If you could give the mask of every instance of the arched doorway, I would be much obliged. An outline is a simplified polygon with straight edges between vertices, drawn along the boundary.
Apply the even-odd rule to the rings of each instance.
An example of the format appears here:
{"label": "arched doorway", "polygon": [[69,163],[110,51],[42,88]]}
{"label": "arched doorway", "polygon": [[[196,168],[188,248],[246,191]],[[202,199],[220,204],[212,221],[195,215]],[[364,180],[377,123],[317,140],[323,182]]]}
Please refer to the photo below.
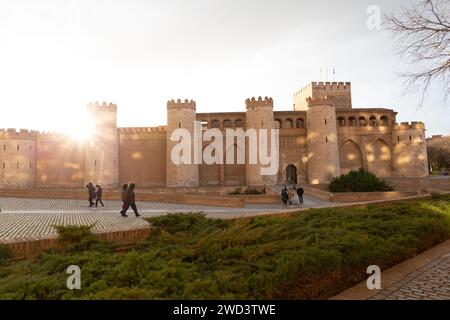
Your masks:
{"label": "arched doorway", "polygon": [[297,183],[297,167],[291,164],[286,167],[286,183],[290,184],[295,183]]}

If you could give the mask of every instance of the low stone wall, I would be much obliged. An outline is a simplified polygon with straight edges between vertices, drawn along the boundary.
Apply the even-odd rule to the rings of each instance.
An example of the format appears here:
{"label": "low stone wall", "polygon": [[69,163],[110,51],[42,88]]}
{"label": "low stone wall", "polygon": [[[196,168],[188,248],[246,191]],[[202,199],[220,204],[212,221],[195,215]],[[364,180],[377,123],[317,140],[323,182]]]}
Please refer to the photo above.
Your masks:
{"label": "low stone wall", "polygon": [[416,177],[389,177],[384,179],[387,183],[391,185],[397,190],[405,191],[410,192],[416,192],[420,191],[425,192],[433,192],[433,190],[450,190],[450,176],[429,176],[427,177],[418,178]]}
{"label": "low stone wall", "polygon": [[245,204],[279,204],[281,201],[280,195],[247,195],[243,197],[245,202]]}
{"label": "low stone wall", "polygon": [[[196,205],[216,206],[221,207],[240,208],[245,207],[245,199],[228,196],[219,196],[172,194],[169,189],[166,193],[155,193],[144,190],[136,190],[136,197],[137,201],[144,201],[187,204]],[[0,189],[0,197],[34,198],[74,199],[87,200],[87,190],[64,190],[42,189]],[[117,190],[105,190],[103,194],[103,200],[121,200],[121,192]]]}
{"label": "low stone wall", "polygon": [[345,192],[333,193],[328,191],[324,191],[323,188],[318,188],[311,186],[301,186],[305,189],[305,194],[327,201],[348,203],[357,202],[373,201],[394,199],[406,197],[415,196],[424,193],[418,192],[406,192],[400,191],[378,192]]}
{"label": "low stone wall", "polygon": [[329,201],[332,194],[328,191],[325,191],[321,189],[310,186],[304,185],[302,185],[303,190],[304,188],[305,195],[313,196],[322,200]]}
{"label": "low stone wall", "polygon": [[[34,237],[23,239],[17,239],[1,240],[0,243],[4,245],[10,249],[14,260],[30,259],[35,257],[45,250],[61,248],[61,244],[57,235],[52,236]],[[122,245],[128,245],[133,244],[141,240],[147,239],[150,233],[150,226],[141,228],[126,230],[115,230],[94,232],[99,238],[110,242]]]}
{"label": "low stone wall", "polygon": [[359,202],[370,201],[385,200],[396,199],[405,197],[409,197],[419,195],[415,192],[405,192],[391,191],[389,192],[350,192],[334,193],[330,193],[329,201],[336,202]]}

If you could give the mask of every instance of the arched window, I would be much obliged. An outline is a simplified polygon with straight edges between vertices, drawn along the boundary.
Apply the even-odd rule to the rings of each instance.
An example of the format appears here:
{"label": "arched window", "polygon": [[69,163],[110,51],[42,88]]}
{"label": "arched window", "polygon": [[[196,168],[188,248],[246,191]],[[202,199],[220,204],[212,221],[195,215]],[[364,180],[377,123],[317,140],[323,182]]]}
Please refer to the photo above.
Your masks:
{"label": "arched window", "polygon": [[279,119],[275,119],[274,123],[274,127],[277,129],[280,129],[281,127],[281,120]]}
{"label": "arched window", "polygon": [[299,118],[299,119],[296,120],[296,128],[304,128],[304,120]]}
{"label": "arched window", "polygon": [[361,126],[365,126],[367,125],[366,120],[366,118],[364,117],[359,117],[359,125]]}
{"label": "arched window", "polygon": [[375,116],[371,116],[369,119],[370,126],[377,126],[377,121]]}
{"label": "arched window", "polygon": [[235,127],[238,128],[243,128],[244,126],[244,121],[241,119],[237,119],[235,122]]}
{"label": "arched window", "polygon": [[292,128],[292,120],[290,119],[286,119],[284,123],[283,129],[284,128]]}
{"label": "arched window", "polygon": [[213,120],[211,123],[211,128],[220,128],[221,122],[218,120]]}
{"label": "arched window", "polygon": [[348,120],[349,126],[353,127],[357,126],[356,118],[354,117],[349,117]]}
{"label": "arched window", "polygon": [[208,128],[208,121],[204,120],[201,121],[202,129],[203,130],[207,130]]}
{"label": "arched window", "polygon": [[388,118],[385,116],[381,116],[380,119],[380,125],[383,126],[388,126],[389,122],[388,123]]}
{"label": "arched window", "polygon": [[232,128],[233,126],[233,124],[231,120],[227,119],[225,121],[224,119],[223,125],[224,123],[224,128]]}
{"label": "arched window", "polygon": [[337,120],[337,124],[340,128],[341,127],[345,126],[345,119],[342,117],[338,117]]}

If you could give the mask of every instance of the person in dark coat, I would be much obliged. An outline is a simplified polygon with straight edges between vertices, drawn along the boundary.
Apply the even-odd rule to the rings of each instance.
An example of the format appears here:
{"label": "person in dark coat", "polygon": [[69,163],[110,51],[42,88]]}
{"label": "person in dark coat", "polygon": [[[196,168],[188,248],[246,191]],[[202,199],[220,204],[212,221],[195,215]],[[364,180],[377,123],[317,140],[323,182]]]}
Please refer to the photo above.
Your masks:
{"label": "person in dark coat", "polygon": [[94,207],[94,203],[93,201],[95,194],[95,189],[92,183],[90,181],[86,186],[86,187],[88,190],[88,195],[89,207],[92,208]]}
{"label": "person in dark coat", "polygon": [[122,190],[121,198],[123,203],[122,208],[122,210],[120,212],[122,216],[126,217],[128,216],[124,211],[127,206],[127,198],[128,184],[124,184]]}
{"label": "person in dark coat", "polygon": [[299,199],[299,203],[302,204],[303,204],[303,199],[304,189],[300,187],[298,187],[296,191]]}
{"label": "person in dark coat", "polygon": [[135,192],[134,194],[135,184],[133,183],[131,183],[128,188],[126,195],[126,197],[125,204],[126,202],[125,208],[121,211],[122,215],[126,215],[126,213],[130,206],[132,208],[137,218],[138,217],[142,216],[138,213],[138,210],[135,201]]}
{"label": "person in dark coat", "polygon": [[284,204],[287,204],[288,198],[288,194],[286,186],[284,185],[282,189],[281,196],[281,198]]}
{"label": "person in dark coat", "polygon": [[101,185],[100,187],[97,183],[96,188],[96,192],[95,190],[96,196],[96,200],[95,205],[96,209],[98,206],[98,202],[99,204],[99,201],[103,208],[104,206],[104,205],[102,201],[102,190]]}

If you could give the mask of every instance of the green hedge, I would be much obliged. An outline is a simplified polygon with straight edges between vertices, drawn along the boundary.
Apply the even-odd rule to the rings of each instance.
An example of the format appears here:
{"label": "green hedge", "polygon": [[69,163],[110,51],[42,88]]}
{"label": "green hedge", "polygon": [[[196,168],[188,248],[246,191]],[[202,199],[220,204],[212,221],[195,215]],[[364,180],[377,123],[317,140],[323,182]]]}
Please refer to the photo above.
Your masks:
{"label": "green hedge", "polygon": [[363,169],[359,169],[358,171],[353,171],[353,170],[346,174],[341,175],[338,177],[333,178],[330,184],[330,192],[365,192],[388,191],[395,191],[392,187],[384,182],[384,180],[380,179],[374,174]]}

